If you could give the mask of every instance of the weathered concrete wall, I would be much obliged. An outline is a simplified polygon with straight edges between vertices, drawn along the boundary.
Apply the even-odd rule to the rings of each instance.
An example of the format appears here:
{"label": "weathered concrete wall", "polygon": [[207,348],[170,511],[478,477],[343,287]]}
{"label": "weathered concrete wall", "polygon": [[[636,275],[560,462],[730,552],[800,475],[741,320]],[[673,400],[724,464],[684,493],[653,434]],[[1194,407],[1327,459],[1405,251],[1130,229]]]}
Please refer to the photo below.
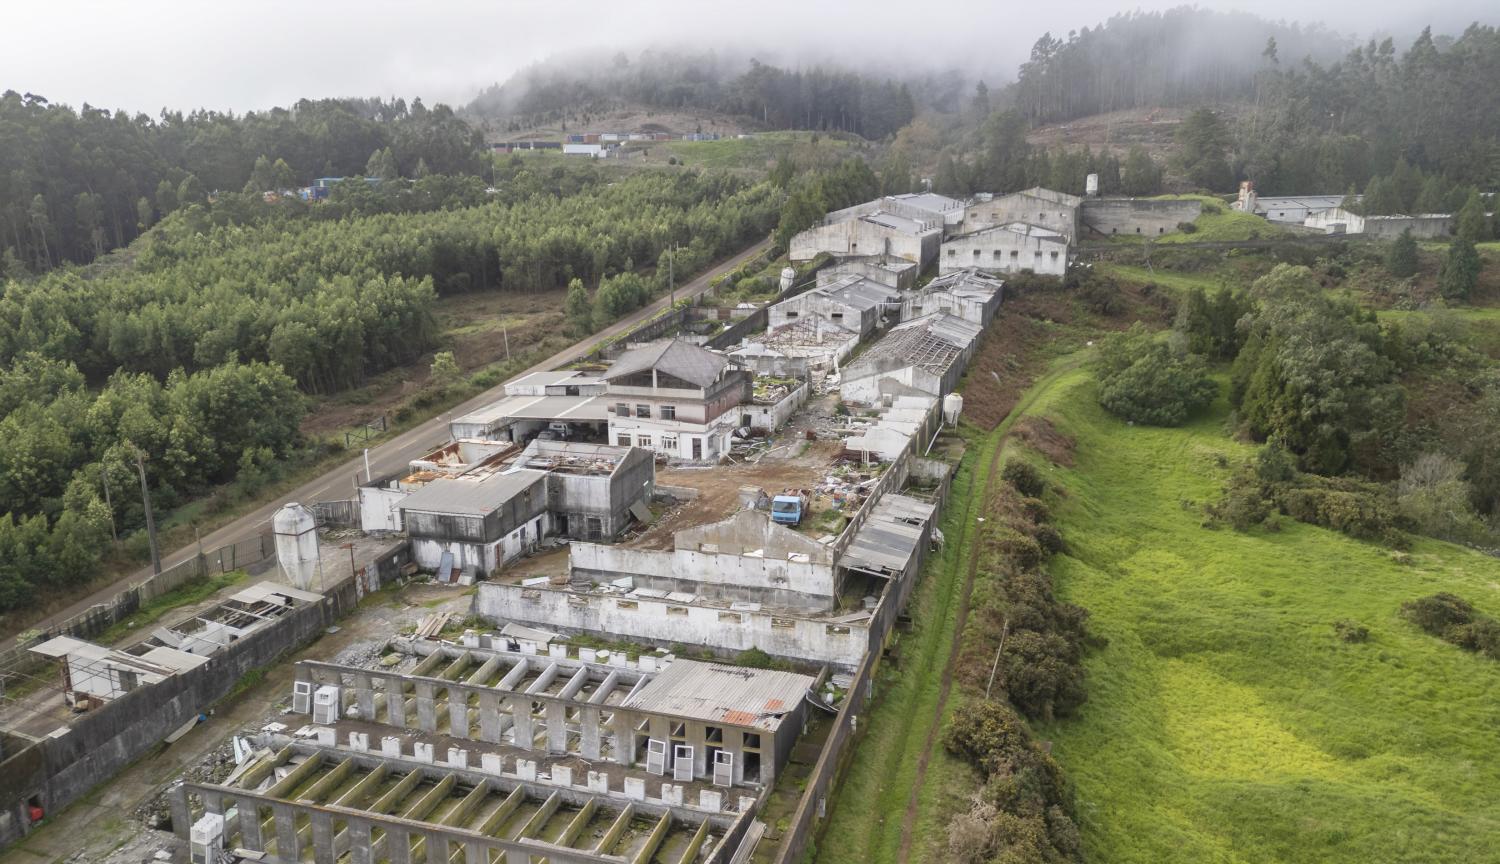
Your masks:
{"label": "weathered concrete wall", "polygon": [[1394,239],[1406,230],[1410,230],[1415,239],[1441,239],[1449,237],[1452,233],[1453,217],[1446,215],[1423,215],[1421,216],[1381,216],[1364,218],[1364,234],[1369,237],[1384,239]]}
{"label": "weathered concrete wall", "polygon": [[410,493],[404,490],[386,489],[367,486],[362,486],[359,490],[359,498],[361,529],[367,532],[404,530],[400,510],[401,502]]}
{"label": "weathered concrete wall", "polygon": [[964,234],[976,232],[988,227],[1014,222],[1022,222],[1045,227],[1063,234],[1070,238],[1076,238],[1078,234],[1078,208],[1023,193],[1013,193],[1008,195],[998,196],[986,202],[977,202],[969,205],[961,225],[955,233]]}
{"label": "weathered concrete wall", "polygon": [[666,645],[685,643],[703,646],[728,656],[754,647],[781,658],[828,663],[843,669],[854,669],[868,646],[870,634],[867,624],[839,625],[819,620],[779,616],[759,611],[738,611],[702,606],[686,606],[663,600],[596,594],[580,594],[563,590],[482,582],[474,602],[475,614],[492,623],[511,621],[574,633],[609,635]]}
{"label": "weathered concrete wall", "polygon": [[[128,693],[75,720],[64,735],[45,739],[7,760],[18,759],[16,773],[0,772],[6,782],[0,788],[0,813],[19,814],[30,796],[36,796],[45,811],[52,814],[71,804],[227,694],[247,672],[270,665],[286,653],[305,645],[357,604],[358,591],[354,578],[345,579],[329,590],[321,601],[292,610],[273,624],[244,636],[210,657],[207,663]],[[17,838],[20,826],[0,819],[0,845]],[[38,752],[45,771],[41,783],[36,781],[34,752]],[[32,779],[30,786],[22,782],[29,773]]]}
{"label": "weathered concrete wall", "polygon": [[1116,198],[1086,199],[1082,206],[1081,219],[1084,235],[1093,234],[1111,235],[1122,234],[1160,235],[1176,231],[1178,223],[1194,221],[1202,213],[1202,201],[1191,200]]}
{"label": "weathered concrete wall", "polygon": [[941,241],[941,230],[934,230],[920,234],[911,234],[860,219],[853,219],[833,224],[816,226],[796,235],[789,244],[789,256],[791,261],[809,261],[824,252],[837,256],[857,256],[884,255],[902,258],[917,263],[924,269],[932,260]]}
{"label": "weathered concrete wall", "polygon": [[[772,405],[752,404],[741,405],[741,413],[749,415],[751,419],[750,426],[754,429],[767,432],[773,432],[782,428],[794,412],[807,402],[810,391],[809,382],[803,381],[783,398]],[[805,359],[802,363],[805,369]]]}
{"label": "weathered concrete wall", "polygon": [[1043,275],[1062,275],[1067,270],[1068,246],[1045,235],[1021,234],[1001,227],[951,239],[942,244],[939,260],[939,274],[944,275],[974,267],[986,272],[997,273],[1031,272]]}

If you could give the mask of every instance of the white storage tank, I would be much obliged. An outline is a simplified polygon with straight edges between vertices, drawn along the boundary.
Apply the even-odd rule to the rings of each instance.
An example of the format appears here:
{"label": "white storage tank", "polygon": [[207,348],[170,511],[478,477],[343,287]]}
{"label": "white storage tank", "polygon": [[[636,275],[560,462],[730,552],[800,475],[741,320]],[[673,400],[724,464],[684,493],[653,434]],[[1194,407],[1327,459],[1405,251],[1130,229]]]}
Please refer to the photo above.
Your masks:
{"label": "white storage tank", "polygon": [[956,425],[963,406],[963,397],[958,393],[954,392],[947,395],[943,401],[943,415],[945,423],[950,426]]}
{"label": "white storage tank", "polygon": [[781,271],[780,278],[780,291],[784,293],[792,287],[795,281],[797,273],[793,267],[787,266]]}
{"label": "white storage tank", "polygon": [[286,505],[273,516],[273,525],[278,561],[287,580],[293,587],[303,590],[311,590],[313,578],[319,567],[319,549],[315,519],[310,511],[298,503],[293,502]]}

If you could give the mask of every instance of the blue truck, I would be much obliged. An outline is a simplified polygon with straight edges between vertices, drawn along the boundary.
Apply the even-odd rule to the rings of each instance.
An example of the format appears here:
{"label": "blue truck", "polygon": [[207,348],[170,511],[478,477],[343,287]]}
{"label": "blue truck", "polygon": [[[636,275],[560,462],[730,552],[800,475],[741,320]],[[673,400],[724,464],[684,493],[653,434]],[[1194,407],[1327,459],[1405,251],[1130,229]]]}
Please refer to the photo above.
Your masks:
{"label": "blue truck", "polygon": [[803,495],[791,494],[775,495],[771,505],[771,518],[777,524],[799,525],[806,508],[806,500]]}

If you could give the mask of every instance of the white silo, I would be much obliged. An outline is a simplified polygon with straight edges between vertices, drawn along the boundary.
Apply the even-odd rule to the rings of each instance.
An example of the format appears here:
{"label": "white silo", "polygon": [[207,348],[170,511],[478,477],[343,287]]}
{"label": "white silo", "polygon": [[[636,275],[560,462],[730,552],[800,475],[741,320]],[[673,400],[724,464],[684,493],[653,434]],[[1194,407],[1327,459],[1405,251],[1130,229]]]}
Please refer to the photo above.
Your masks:
{"label": "white silo", "polygon": [[1099,175],[1096,173],[1087,174],[1086,181],[1086,187],[1085,191],[1087,197],[1097,197],[1099,193]]}
{"label": "white silo", "polygon": [[953,392],[944,397],[942,410],[945,422],[951,426],[956,425],[963,406],[963,398],[959,393]]}
{"label": "white silo", "polygon": [[292,502],[281,508],[273,518],[273,528],[279,564],[289,584],[301,590],[309,590],[315,573],[319,570],[320,558],[315,519],[310,511],[298,503]]}
{"label": "white silo", "polygon": [[797,274],[795,268],[788,266],[781,271],[780,278],[780,291],[784,293],[790,289],[793,285]]}

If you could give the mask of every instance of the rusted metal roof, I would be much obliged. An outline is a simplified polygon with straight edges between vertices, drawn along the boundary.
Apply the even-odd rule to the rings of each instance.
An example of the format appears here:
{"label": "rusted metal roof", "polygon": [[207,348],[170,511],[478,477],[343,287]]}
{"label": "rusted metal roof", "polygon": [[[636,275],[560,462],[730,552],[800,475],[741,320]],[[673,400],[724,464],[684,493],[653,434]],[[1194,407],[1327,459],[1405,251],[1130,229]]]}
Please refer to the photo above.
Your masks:
{"label": "rusted metal roof", "polygon": [[763,670],[681,659],[676,659],[624,702],[623,707],[730,725],[773,730],[780,724],[782,715],[796,707],[815,683],[811,676],[775,670]]}

